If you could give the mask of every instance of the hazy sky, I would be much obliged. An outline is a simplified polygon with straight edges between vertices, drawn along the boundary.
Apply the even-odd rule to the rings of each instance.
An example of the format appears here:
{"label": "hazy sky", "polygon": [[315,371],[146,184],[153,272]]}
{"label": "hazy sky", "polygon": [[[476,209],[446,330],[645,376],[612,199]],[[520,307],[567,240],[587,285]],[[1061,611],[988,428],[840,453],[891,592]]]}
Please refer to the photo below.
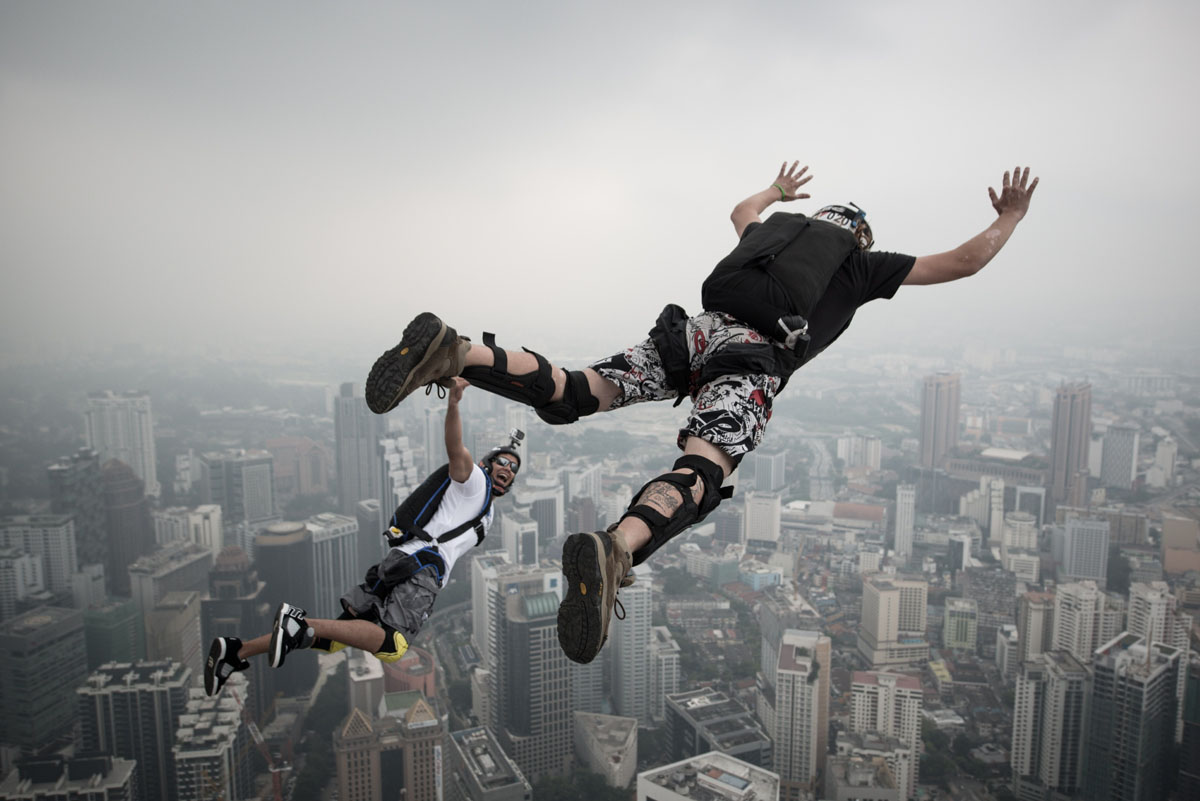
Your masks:
{"label": "hazy sky", "polygon": [[649,3],[71,2],[0,3],[0,352],[10,357],[67,343],[80,348],[119,342],[238,345],[247,351],[285,341],[299,348],[360,350],[368,364],[420,310],[433,309],[468,335],[495,329],[502,344],[603,355],[642,337],[668,300],[699,312],[699,282],[735,242],[728,215],[736,201],[770,184],[783,159],[811,164],[813,201],[772,207],[800,211],[851,200],[868,210],[879,248],[918,255],[949,249],[983,229],[994,216],[985,190],[1016,164],[1031,164],[1041,180],[1029,215],[1001,255],[975,279],[938,288],[909,287],[861,312],[852,332],[861,337],[956,320],[967,338],[1004,342],[1008,327],[1085,330],[1110,339],[1164,334],[1195,339],[1200,282],[1188,232],[1199,216],[1196,87],[1200,4],[1193,2]]}

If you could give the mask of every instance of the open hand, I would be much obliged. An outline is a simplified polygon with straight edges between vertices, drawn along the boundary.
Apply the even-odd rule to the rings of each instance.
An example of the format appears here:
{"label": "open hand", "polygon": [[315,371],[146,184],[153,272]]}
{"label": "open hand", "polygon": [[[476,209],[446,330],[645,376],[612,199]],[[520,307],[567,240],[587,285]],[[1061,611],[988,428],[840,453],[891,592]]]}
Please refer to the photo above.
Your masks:
{"label": "open hand", "polygon": [[789,169],[785,160],[781,168],[773,186],[781,191],[781,201],[785,202],[812,197],[808,194],[796,192],[799,188],[811,180],[812,176],[806,174],[809,166],[798,167],[798,161],[794,161]]}
{"label": "open hand", "polygon": [[1023,218],[1028,210],[1032,195],[1038,183],[1038,178],[1034,177],[1032,182],[1028,182],[1030,170],[1027,166],[1023,169],[1019,166],[1011,173],[1005,171],[1001,192],[999,197],[993,188],[989,187],[988,191],[992,204],[998,215],[1013,214],[1019,220]]}

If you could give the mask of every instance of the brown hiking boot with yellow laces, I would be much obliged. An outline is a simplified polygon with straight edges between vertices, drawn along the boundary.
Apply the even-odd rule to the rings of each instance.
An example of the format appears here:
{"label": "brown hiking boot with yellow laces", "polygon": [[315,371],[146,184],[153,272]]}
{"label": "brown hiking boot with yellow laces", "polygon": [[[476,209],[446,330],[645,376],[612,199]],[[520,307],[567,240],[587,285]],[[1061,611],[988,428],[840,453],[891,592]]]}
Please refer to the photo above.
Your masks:
{"label": "brown hiking boot with yellow laces", "polygon": [[594,659],[606,641],[609,624],[615,605],[619,605],[616,595],[618,588],[633,584],[632,556],[614,524],[607,531],[573,534],[564,542],[562,562],[567,591],[558,611],[558,636],[560,644],[569,659],[586,665]]}
{"label": "brown hiking boot with yellow laces", "polygon": [[366,401],[372,411],[378,414],[388,412],[419,387],[434,384],[448,388],[453,385],[452,378],[462,373],[470,342],[432,313],[425,312],[419,315],[408,324],[399,343],[378,358],[370,371],[365,388]]}

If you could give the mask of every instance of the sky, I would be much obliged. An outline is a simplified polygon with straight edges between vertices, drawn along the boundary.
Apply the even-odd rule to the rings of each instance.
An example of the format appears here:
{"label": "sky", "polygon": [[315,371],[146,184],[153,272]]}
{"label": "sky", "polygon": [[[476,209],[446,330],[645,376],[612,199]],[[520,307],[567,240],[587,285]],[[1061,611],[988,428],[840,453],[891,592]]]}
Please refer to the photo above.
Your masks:
{"label": "sky", "polygon": [[501,344],[581,357],[601,357],[642,339],[665,302],[697,312],[703,277],[736,243],[728,215],[737,201],[770,185],[784,159],[810,165],[812,200],[771,207],[801,212],[851,200],[867,210],[879,249],[921,255],[948,250],[986,228],[994,217],[987,194],[1009,168],[1029,164],[1040,180],[1029,214],[994,262],[972,279],[934,287],[909,287],[860,311],[847,340],[927,332],[931,343],[1063,338],[1197,340],[1200,279],[1184,234],[1198,216],[1195,76],[1200,75],[1200,5],[1193,2],[720,2],[219,2],[0,3],[0,354],[9,361],[126,343],[253,355],[256,350],[360,354],[365,364],[396,341],[410,317],[429,309],[472,338],[495,330]]}

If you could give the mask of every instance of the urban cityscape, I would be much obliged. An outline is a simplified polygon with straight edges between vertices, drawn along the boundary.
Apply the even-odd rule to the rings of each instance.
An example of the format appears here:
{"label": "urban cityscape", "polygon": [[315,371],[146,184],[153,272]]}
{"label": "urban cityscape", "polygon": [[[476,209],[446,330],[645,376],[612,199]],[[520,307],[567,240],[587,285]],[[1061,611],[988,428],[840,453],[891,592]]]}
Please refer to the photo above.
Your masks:
{"label": "urban cityscape", "polygon": [[716,801],[1187,799],[1200,797],[1200,515],[1200,376],[1189,353],[1165,351],[1162,360],[1085,348],[944,346],[940,355],[899,356],[850,345],[778,397],[765,444],[733,473],[734,496],[636,570],[601,656],[586,666],[567,660],[556,639],[563,538],[616,522],[645,479],[671,464],[678,410],[652,404],[552,428],[519,405],[470,388],[463,399],[464,442],[476,458],[521,428],[522,477],[510,496],[496,500],[492,531],[447,580],[428,624],[401,660],[389,664],[351,648],[331,655],[298,650],[277,670],[258,658],[212,699],[202,689],[203,660],[212,637],[266,634],[282,600],[320,617],[337,617],[340,597],[383,555],[390,512],[445,458],[443,400],[418,394],[385,417],[368,412],[359,385],[323,365],[257,366],[210,361],[183,371],[146,349],[115,349],[95,363],[5,366],[0,416],[0,799],[463,799],[710,799]]}

